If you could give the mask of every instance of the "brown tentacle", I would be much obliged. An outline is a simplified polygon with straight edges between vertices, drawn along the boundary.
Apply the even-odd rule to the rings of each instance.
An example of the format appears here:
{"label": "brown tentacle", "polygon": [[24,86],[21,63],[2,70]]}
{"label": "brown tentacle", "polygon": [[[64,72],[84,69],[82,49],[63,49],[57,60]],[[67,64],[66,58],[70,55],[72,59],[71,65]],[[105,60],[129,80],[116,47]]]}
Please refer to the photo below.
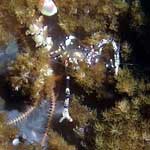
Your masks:
{"label": "brown tentacle", "polygon": [[50,104],[51,104],[48,111],[48,120],[45,132],[40,144],[42,145],[40,146],[44,146],[45,145],[48,134],[49,129],[53,115],[55,110],[56,102],[56,97],[53,89],[50,91],[52,91],[51,94],[51,99]]}

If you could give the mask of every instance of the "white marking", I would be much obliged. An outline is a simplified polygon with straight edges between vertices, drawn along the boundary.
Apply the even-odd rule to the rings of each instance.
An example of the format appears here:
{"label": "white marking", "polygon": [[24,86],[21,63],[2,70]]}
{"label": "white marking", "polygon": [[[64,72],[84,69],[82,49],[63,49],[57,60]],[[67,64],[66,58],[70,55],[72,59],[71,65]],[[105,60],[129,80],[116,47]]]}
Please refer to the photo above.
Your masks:
{"label": "white marking", "polygon": [[18,138],[16,138],[12,141],[12,145],[17,146],[20,142]]}

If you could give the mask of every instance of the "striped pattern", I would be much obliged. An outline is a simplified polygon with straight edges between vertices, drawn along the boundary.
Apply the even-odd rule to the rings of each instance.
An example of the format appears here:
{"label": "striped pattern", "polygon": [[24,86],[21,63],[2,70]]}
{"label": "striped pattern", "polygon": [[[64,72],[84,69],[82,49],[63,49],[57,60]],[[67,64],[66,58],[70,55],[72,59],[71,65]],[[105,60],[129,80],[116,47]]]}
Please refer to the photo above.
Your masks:
{"label": "striped pattern", "polygon": [[7,125],[15,125],[25,119],[35,110],[36,106],[32,107],[30,107],[27,111],[23,113],[14,119],[7,122]]}
{"label": "striped pattern", "polygon": [[40,144],[43,148],[44,147],[46,142],[47,136],[48,138],[48,133],[51,122],[52,117],[54,113],[56,104],[56,99],[55,94],[53,89],[51,92],[51,99],[50,103],[51,103],[50,107],[48,111],[48,122],[47,123],[45,132]]}

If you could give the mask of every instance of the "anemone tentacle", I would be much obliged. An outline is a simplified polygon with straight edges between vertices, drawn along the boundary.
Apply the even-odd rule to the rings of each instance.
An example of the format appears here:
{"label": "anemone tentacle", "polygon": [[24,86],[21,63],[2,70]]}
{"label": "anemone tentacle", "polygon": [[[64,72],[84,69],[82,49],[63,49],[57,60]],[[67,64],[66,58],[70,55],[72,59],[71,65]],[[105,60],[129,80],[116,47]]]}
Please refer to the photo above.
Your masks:
{"label": "anemone tentacle", "polygon": [[40,145],[43,146],[45,145],[49,130],[52,118],[55,111],[56,101],[56,99],[55,94],[53,88],[51,91],[51,99],[50,104],[51,104],[48,111],[48,121],[46,127],[45,132],[41,141]]}
{"label": "anemone tentacle", "polygon": [[36,106],[33,106],[31,107],[25,112],[21,114],[17,117],[14,119],[7,122],[7,125],[15,125],[25,119],[27,119],[27,118],[36,108]]}

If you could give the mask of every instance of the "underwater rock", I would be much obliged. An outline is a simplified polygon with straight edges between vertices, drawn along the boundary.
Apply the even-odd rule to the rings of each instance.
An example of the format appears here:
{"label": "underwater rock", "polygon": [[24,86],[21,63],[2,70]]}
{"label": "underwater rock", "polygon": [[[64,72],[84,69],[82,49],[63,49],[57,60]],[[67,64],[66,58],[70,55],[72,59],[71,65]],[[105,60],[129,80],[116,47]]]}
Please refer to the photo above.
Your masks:
{"label": "underwater rock", "polygon": [[[19,136],[23,138],[27,143],[33,143],[35,142],[40,143],[41,140],[45,131],[45,125],[47,122],[48,116],[47,112],[49,108],[49,103],[47,101],[43,101],[40,106],[35,109],[28,118],[25,119],[20,122],[18,122],[16,126],[19,130]],[[13,110],[8,112],[8,120],[15,118],[21,114],[21,113],[16,110]]]}
{"label": "underwater rock", "polygon": [[14,40],[15,41],[11,41],[5,46],[1,46],[0,49],[0,74],[4,73],[7,69],[6,67],[8,63],[12,60],[16,58],[16,54],[18,53],[18,45],[16,41]]}

